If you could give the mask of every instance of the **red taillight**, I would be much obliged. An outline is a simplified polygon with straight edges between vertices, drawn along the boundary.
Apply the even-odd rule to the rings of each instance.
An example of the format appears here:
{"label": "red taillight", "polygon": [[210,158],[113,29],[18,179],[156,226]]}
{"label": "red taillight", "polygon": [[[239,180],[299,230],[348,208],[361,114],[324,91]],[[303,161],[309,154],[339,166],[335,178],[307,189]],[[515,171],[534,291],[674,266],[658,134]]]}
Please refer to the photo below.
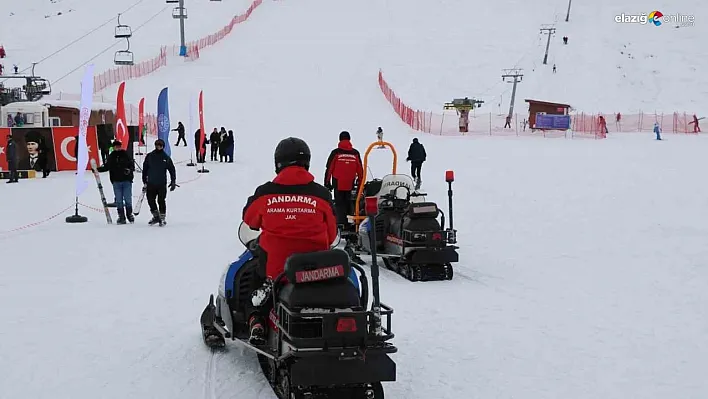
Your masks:
{"label": "red taillight", "polygon": [[338,333],[354,332],[358,331],[357,330],[356,319],[352,318],[339,318],[338,321],[336,329]]}

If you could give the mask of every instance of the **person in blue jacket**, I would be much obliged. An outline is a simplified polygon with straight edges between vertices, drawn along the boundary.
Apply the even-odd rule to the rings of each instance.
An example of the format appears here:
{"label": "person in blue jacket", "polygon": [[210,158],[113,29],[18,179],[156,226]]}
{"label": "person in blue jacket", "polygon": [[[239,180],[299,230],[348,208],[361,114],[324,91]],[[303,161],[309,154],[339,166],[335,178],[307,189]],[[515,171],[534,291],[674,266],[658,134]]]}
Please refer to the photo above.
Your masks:
{"label": "person in blue jacket", "polygon": [[227,140],[228,144],[227,151],[227,162],[229,163],[233,163],[234,159],[234,152],[235,148],[234,135],[232,130],[229,130]]}
{"label": "person in blue jacket", "polygon": [[653,131],[656,135],[656,140],[662,140],[661,137],[661,129],[658,123],[659,122],[655,122]]}

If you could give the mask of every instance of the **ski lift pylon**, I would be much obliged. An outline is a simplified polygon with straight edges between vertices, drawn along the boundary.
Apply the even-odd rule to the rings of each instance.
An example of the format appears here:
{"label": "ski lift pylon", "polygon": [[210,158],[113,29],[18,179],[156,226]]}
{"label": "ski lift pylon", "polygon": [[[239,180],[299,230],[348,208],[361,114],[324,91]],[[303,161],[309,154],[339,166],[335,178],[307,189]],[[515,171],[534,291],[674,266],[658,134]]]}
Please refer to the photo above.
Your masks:
{"label": "ski lift pylon", "polygon": [[174,19],[187,19],[188,17],[187,13],[187,9],[183,7],[175,7],[173,10],[172,15]]}
{"label": "ski lift pylon", "polygon": [[131,27],[127,25],[121,24],[120,20],[121,14],[118,14],[118,23],[116,27],[115,28],[114,37],[117,38],[128,38],[132,37],[132,31]]}

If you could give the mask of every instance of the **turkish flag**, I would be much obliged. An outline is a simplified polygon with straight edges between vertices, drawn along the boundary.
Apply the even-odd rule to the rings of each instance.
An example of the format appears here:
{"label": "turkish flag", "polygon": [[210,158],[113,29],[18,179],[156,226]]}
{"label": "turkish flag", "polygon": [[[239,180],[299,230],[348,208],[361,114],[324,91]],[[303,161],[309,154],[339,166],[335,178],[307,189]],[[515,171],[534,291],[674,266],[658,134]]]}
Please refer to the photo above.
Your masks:
{"label": "turkish flag", "polygon": [[11,134],[11,128],[0,128],[0,170],[5,171],[10,170],[8,165],[6,156],[7,146],[7,136]]}
{"label": "turkish flag", "polygon": [[[54,149],[56,155],[57,171],[76,170],[77,166],[76,149],[77,144],[76,139],[79,133],[79,127],[53,127]],[[89,154],[89,159],[94,159],[99,165],[99,154],[97,134],[95,125],[87,127],[87,142]],[[90,162],[87,166],[87,170],[90,170]]]}
{"label": "turkish flag", "polygon": [[128,144],[129,134],[127,129],[126,116],[125,106],[124,102],[124,98],[125,82],[122,82],[119,87],[117,95],[116,118],[116,139],[122,143],[122,148],[127,150]]}

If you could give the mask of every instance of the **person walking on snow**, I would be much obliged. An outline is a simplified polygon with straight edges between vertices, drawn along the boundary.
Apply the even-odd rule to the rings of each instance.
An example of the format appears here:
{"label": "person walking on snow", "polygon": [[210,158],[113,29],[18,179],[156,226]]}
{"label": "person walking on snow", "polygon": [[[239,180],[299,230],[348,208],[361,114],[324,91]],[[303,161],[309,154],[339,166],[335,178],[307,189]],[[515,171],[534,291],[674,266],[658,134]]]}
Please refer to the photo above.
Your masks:
{"label": "person walking on snow", "polygon": [[185,136],[185,128],[182,123],[182,121],[178,122],[178,126],[176,129],[172,129],[172,131],[177,131],[178,133],[178,140],[176,144],[175,143],[176,148],[182,140],[183,141],[186,148],[187,144]]}
{"label": "person walking on snow", "polygon": [[553,67],[552,71],[555,75],[557,69],[556,66],[556,64],[554,64]]}
{"label": "person walking on snow", "polygon": [[656,135],[656,140],[662,140],[661,137],[661,129],[658,123],[659,122],[655,122],[653,130]]}
{"label": "person walking on snow", "polygon": [[227,143],[228,141],[227,156],[228,160],[226,161],[229,163],[233,163],[234,161],[235,142],[234,135],[232,130],[228,131]]}
{"label": "person walking on snow", "polygon": [[166,225],[166,200],[168,184],[166,176],[168,172],[170,176],[169,190],[174,191],[177,186],[176,181],[176,173],[174,164],[171,158],[164,151],[165,142],[161,139],[155,140],[155,149],[147,155],[144,161],[143,166],[142,178],[148,202],[153,218],[149,221],[149,225],[159,224],[161,226]]}
{"label": "person walking on snow", "polygon": [[109,155],[105,164],[97,168],[98,172],[104,172],[108,171],[113,188],[118,215],[117,225],[122,225],[126,224],[126,220],[133,224],[134,221],[132,199],[132,187],[135,167],[134,162],[126,150],[122,148],[122,143],[116,139],[113,143],[114,151]]}
{"label": "person walking on snow", "polygon": [[18,176],[17,167],[18,163],[16,143],[14,141],[11,134],[8,134],[7,136],[6,159],[8,164],[9,174],[9,180],[5,183],[18,183]]}
{"label": "person walking on snow", "polygon": [[339,142],[337,148],[331,151],[326,164],[326,169],[324,181],[324,186],[333,193],[337,223],[342,226],[345,231],[349,228],[349,224],[347,216],[352,213],[352,191],[363,176],[363,166],[359,151],[353,148],[351,141],[350,133],[346,131],[342,131],[339,135]]}
{"label": "person walking on snow", "polygon": [[426,161],[427,155],[424,147],[417,138],[414,138],[409,148],[408,152],[408,156],[406,160],[411,162],[411,172],[412,178],[416,181],[416,185],[420,187],[421,179],[421,174],[422,164]]}

